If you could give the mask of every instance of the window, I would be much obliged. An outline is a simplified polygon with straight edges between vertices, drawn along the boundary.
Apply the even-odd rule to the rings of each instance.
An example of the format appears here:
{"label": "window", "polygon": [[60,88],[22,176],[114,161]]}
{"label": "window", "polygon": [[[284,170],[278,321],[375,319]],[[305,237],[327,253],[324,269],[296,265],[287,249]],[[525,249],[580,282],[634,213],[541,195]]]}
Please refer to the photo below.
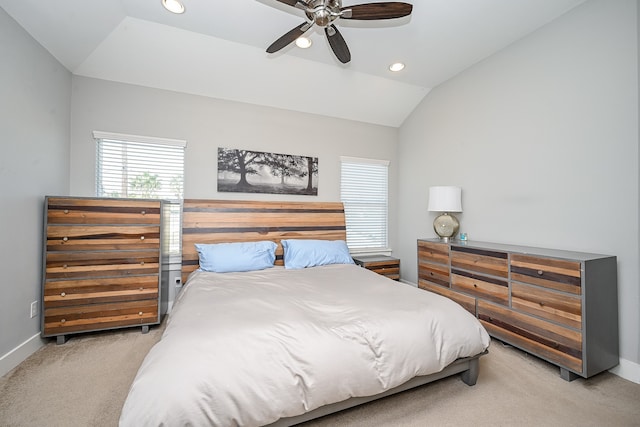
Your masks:
{"label": "window", "polygon": [[356,158],[341,157],[341,200],[344,204],[347,229],[347,243],[351,252],[380,252],[389,251],[387,230],[388,216],[388,161]]}
{"label": "window", "polygon": [[169,201],[163,205],[163,255],[172,256],[180,254],[180,227],[181,201],[183,197],[184,157],[186,142],[182,141],[93,131],[93,136],[97,143],[96,156],[96,196],[101,197],[163,199]]}

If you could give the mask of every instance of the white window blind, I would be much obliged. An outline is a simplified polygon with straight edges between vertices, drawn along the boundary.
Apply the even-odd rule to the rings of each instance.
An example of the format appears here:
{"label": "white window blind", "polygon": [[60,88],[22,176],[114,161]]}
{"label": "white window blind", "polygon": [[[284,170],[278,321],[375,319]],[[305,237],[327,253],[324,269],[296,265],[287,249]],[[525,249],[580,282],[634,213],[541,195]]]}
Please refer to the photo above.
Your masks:
{"label": "white window blind", "polygon": [[96,158],[96,196],[101,197],[132,198],[163,199],[172,201],[163,205],[163,228],[162,251],[163,257],[174,257],[180,254],[181,202],[183,198],[184,157],[186,142],[184,141],[94,131],[93,135],[97,143]]}
{"label": "white window blind", "polygon": [[377,251],[388,251],[388,161],[341,157],[341,200],[344,204],[347,229],[347,243],[350,250],[354,252]]}
{"label": "white window blind", "polygon": [[97,143],[96,168],[96,194],[100,197],[145,198],[157,198],[173,200],[182,200],[183,194],[184,156],[186,142],[182,141],[98,132],[93,132]]}

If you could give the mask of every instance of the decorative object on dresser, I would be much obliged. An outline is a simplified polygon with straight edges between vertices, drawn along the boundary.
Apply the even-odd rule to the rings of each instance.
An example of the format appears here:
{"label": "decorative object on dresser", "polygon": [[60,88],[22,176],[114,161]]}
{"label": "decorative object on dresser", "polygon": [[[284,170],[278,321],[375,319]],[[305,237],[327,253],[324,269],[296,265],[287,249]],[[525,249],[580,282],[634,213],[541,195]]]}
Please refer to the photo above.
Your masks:
{"label": "decorative object on dresser", "polygon": [[451,298],[480,319],[490,335],[559,366],[562,378],[569,381],[579,376],[587,378],[618,365],[617,258],[613,256],[471,241],[443,243],[438,239],[418,240],[418,283],[419,287]]}
{"label": "decorative object on dresser", "polygon": [[397,258],[381,255],[371,255],[369,256],[354,256],[353,259],[356,264],[367,269],[394,280],[399,281],[400,277],[400,260]]}
{"label": "decorative object on dresser", "polygon": [[44,234],[41,333],[43,337],[56,336],[59,344],[64,343],[69,334],[141,325],[143,332],[148,332],[149,326],[160,323],[165,305],[161,299],[167,296],[160,288],[160,269],[162,201],[157,200],[63,197],[47,196],[45,200],[45,230]]}
{"label": "decorative object on dresser", "polygon": [[456,217],[451,214],[453,212],[462,212],[461,195],[461,188],[453,186],[435,186],[429,188],[429,194],[428,211],[435,212],[442,212],[435,219],[433,224],[435,233],[441,237],[442,241],[448,242],[450,238],[454,238],[459,229],[459,223]]}

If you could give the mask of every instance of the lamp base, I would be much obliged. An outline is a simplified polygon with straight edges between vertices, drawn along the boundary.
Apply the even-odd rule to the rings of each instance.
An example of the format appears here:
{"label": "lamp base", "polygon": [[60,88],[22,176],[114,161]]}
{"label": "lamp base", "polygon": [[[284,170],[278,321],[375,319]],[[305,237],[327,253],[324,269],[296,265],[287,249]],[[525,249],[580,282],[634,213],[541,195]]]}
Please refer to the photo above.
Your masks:
{"label": "lamp base", "polygon": [[449,242],[451,238],[455,236],[459,229],[459,222],[454,216],[446,212],[436,217],[433,224],[435,233],[445,242]]}

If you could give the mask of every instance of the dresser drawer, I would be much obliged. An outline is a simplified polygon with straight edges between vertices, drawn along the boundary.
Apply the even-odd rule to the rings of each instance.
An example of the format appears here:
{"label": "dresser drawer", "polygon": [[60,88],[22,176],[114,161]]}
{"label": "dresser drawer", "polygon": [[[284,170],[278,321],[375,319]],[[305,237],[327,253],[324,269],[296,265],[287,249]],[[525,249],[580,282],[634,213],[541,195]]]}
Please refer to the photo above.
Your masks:
{"label": "dresser drawer", "polygon": [[475,274],[465,271],[453,269],[451,279],[451,289],[461,291],[470,294],[474,296],[507,306],[509,302],[509,290],[508,281]]}
{"label": "dresser drawer", "polygon": [[49,281],[45,283],[44,296],[44,309],[48,308],[112,302],[132,301],[158,298],[159,276],[155,275],[143,276],[108,278],[73,280],[67,280]]}
{"label": "dresser drawer", "polygon": [[474,248],[452,246],[451,251],[451,266],[457,268],[504,278],[508,278],[508,253],[502,252],[492,251]]}
{"label": "dresser drawer", "polygon": [[438,263],[443,264],[448,266],[449,262],[449,245],[445,243],[438,243],[422,241],[418,240],[418,261],[426,261],[434,263]]}
{"label": "dresser drawer", "polygon": [[160,225],[137,225],[129,226],[107,225],[90,225],[84,226],[62,225],[48,225],[46,230],[47,236],[46,251],[92,251],[129,250],[160,249]]}
{"label": "dresser drawer", "polygon": [[478,300],[478,317],[491,335],[514,345],[526,351],[531,352],[553,363],[559,364],[580,374],[583,370],[582,359],[582,334],[578,331],[563,327],[541,319],[514,311],[498,305]]}
{"label": "dresser drawer", "polygon": [[159,273],[159,251],[156,249],[143,251],[105,251],[63,252],[49,252],[46,256],[46,269],[47,279],[81,278],[115,276],[144,275]]}
{"label": "dresser drawer", "polygon": [[102,329],[158,323],[158,300],[145,300],[140,301],[84,305],[67,307],[51,308],[44,310],[44,327],[43,334],[47,336]]}
{"label": "dresser drawer", "polygon": [[476,299],[470,296],[459,293],[443,287],[438,285],[433,284],[423,280],[419,280],[418,284],[420,288],[433,292],[448,298],[456,302],[468,311],[475,316],[476,314]]}
{"label": "dresser drawer", "polygon": [[581,264],[580,262],[518,254],[513,254],[511,258],[511,279],[517,281],[532,284],[579,295],[582,293],[581,288]]}
{"label": "dresser drawer", "polygon": [[524,312],[528,313],[577,329],[582,329],[582,305],[580,297],[561,293],[544,288],[513,282],[511,290],[512,308]]}
{"label": "dresser drawer", "polygon": [[158,202],[154,201],[105,199],[59,198],[48,198],[47,213],[47,224],[160,224],[161,210]]}
{"label": "dresser drawer", "polygon": [[436,264],[428,262],[424,262],[420,261],[418,265],[418,270],[419,278],[447,288],[449,287],[449,282],[450,278],[449,269],[448,265]]}

